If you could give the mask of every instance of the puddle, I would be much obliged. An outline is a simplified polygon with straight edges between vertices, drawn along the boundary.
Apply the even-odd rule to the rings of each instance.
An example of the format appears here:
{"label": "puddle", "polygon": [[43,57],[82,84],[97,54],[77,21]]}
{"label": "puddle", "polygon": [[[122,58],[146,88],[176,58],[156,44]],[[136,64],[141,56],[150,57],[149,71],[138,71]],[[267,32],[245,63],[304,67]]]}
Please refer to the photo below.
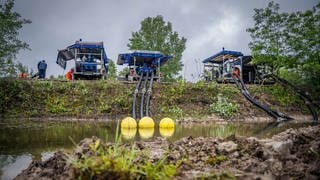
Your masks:
{"label": "puddle", "polygon": [[[32,160],[44,160],[50,158],[54,151],[61,149],[71,149],[81,140],[86,137],[96,136],[110,142],[114,142],[117,130],[117,122],[96,123],[92,122],[56,122],[52,121],[48,122],[43,121],[17,120],[0,120],[0,179],[11,179],[28,166]],[[176,124],[175,129],[160,129],[157,127],[153,129],[132,129],[128,130],[120,129],[122,141],[135,141],[139,140],[150,141],[157,137],[164,137],[172,142],[188,136],[199,137],[218,137],[223,138],[234,134],[238,136],[254,136],[259,138],[270,137],[274,134],[281,132],[290,127],[297,128],[305,126],[305,124],[286,124],[282,127],[272,128],[264,130],[267,124],[245,124],[241,123],[225,124],[216,124],[194,124],[190,125]]]}

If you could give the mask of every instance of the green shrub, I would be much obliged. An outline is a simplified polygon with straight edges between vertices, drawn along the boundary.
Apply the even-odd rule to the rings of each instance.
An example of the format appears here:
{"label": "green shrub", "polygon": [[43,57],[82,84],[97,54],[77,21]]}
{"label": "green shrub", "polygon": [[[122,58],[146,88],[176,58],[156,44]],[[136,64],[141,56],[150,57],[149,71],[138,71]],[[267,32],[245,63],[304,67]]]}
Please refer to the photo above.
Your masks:
{"label": "green shrub", "polygon": [[150,162],[146,151],[140,151],[136,149],[134,145],[130,148],[121,145],[117,142],[109,146],[101,144],[100,140],[96,140],[96,141],[89,145],[91,153],[85,153],[91,155],[84,155],[83,153],[81,158],[74,157],[67,154],[67,161],[76,169],[75,174],[77,178],[82,179],[104,179],[106,176],[113,177],[116,179],[170,179],[176,174],[176,170],[177,166],[174,164],[169,164],[167,160],[166,156],[162,158],[158,161],[154,163]]}
{"label": "green shrub", "polygon": [[297,95],[295,95],[293,91],[289,88],[283,88],[283,87],[279,85],[275,85],[270,89],[273,99],[273,100],[278,101],[281,106],[289,106],[300,103],[299,102],[299,99]]}
{"label": "green shrub", "polygon": [[213,166],[218,165],[227,160],[227,157],[223,155],[219,156],[210,157],[208,158],[207,163]]}
{"label": "green shrub", "polygon": [[227,118],[231,117],[236,113],[238,109],[238,105],[233,103],[229,101],[229,99],[225,97],[220,94],[218,94],[216,102],[210,105],[210,112],[215,113],[216,113],[220,116]]}
{"label": "green shrub", "polygon": [[180,107],[176,106],[172,106],[168,107],[164,107],[161,109],[162,113],[171,117],[182,118],[184,113],[182,109]]}

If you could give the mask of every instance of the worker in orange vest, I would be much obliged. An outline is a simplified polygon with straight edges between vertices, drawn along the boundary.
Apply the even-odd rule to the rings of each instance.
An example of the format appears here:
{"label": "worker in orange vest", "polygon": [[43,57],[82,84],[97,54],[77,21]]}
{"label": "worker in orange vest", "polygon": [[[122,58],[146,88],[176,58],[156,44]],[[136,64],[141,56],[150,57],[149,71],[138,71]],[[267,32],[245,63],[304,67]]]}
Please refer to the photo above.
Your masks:
{"label": "worker in orange vest", "polygon": [[73,80],[73,76],[74,68],[71,68],[66,74],[66,79],[69,80]]}
{"label": "worker in orange vest", "polygon": [[240,78],[240,70],[237,68],[235,68],[234,71],[234,77],[236,78]]}
{"label": "worker in orange vest", "polygon": [[25,79],[29,76],[28,75],[27,73],[21,73],[20,75],[19,73],[19,78]]}

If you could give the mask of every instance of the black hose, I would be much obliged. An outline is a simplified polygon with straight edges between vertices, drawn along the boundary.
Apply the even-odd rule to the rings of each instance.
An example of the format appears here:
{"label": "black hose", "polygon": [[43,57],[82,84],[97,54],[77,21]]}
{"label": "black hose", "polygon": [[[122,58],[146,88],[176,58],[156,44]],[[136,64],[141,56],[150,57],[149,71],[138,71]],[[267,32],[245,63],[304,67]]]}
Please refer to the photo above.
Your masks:
{"label": "black hose", "polygon": [[294,91],[299,97],[301,99],[305,102],[306,105],[313,117],[313,122],[317,124],[318,122],[318,117],[317,113],[315,109],[315,106],[317,106],[317,104],[313,103],[312,98],[305,93],[303,92],[295,86],[286,80],[279,77],[274,74],[269,74],[265,76],[268,77],[270,77],[274,79],[274,80],[279,82],[282,86],[287,86],[291,87]]}
{"label": "black hose", "polygon": [[148,91],[147,92],[146,107],[146,116],[149,116],[149,107],[150,97],[152,93],[152,89],[154,76],[154,74],[152,71],[151,78]]}
{"label": "black hose", "polygon": [[271,116],[278,120],[276,121],[292,120],[292,118],[285,115],[274,110],[273,110],[266,105],[263,104],[254,99],[250,94],[250,93],[246,87],[243,82],[239,77],[235,78],[236,77],[232,76],[233,79],[243,95],[244,95],[245,98],[253,104],[263,110]]}
{"label": "black hose", "polygon": [[136,119],[136,98],[139,91],[140,86],[143,76],[144,75],[140,76],[138,83],[136,86],[136,88],[134,92],[133,100],[132,113],[133,118]]}
{"label": "black hose", "polygon": [[146,91],[146,84],[148,80],[149,76],[149,75],[148,71],[144,81],[143,88],[141,93],[141,97],[140,110],[140,118],[144,117],[143,116],[144,104],[144,98]]}

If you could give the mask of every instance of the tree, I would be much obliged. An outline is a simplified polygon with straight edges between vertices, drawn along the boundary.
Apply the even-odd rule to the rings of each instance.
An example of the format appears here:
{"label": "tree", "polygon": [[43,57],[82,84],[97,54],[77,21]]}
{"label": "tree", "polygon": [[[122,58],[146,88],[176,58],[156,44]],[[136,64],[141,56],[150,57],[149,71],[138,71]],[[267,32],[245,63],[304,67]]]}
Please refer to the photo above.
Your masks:
{"label": "tree", "polygon": [[270,2],[266,8],[262,9],[254,9],[255,13],[253,17],[255,22],[254,27],[246,29],[251,34],[252,40],[249,45],[253,53],[255,63],[266,63],[272,65],[275,69],[277,73],[281,75],[281,70],[287,71],[286,73],[289,77],[292,73],[299,74],[300,78],[296,82],[307,84],[311,87],[320,88],[320,26],[320,3],[311,9],[304,12],[296,12],[288,13],[284,12],[280,13],[280,9],[279,4],[275,4],[274,2]]}
{"label": "tree", "polygon": [[19,50],[24,49],[29,49],[29,45],[26,43],[18,39],[18,34],[19,29],[21,29],[23,25],[31,23],[31,21],[27,19],[22,19],[20,14],[12,11],[14,4],[14,0],[8,0],[2,5],[0,5],[0,76],[11,76],[13,69],[15,66],[14,60]]}
{"label": "tree", "polygon": [[286,13],[279,14],[279,8],[280,10],[279,4],[275,4],[274,2],[270,2],[265,9],[254,9],[255,13],[253,17],[255,24],[253,28],[248,28],[247,30],[250,34],[252,38],[252,42],[249,43],[249,46],[253,52],[254,59],[256,63],[267,63],[272,65],[275,69],[279,69],[283,65],[287,59],[285,58],[286,50],[285,36],[286,36],[285,26],[285,22],[288,16]]}
{"label": "tree", "polygon": [[23,73],[28,73],[28,67],[24,65],[20,62],[19,61],[16,65],[16,72],[20,74]]}
{"label": "tree", "polygon": [[178,33],[172,30],[172,23],[164,21],[162,16],[159,15],[155,17],[148,17],[144,19],[141,23],[141,27],[139,31],[132,33],[132,37],[129,40],[128,46],[130,50],[144,50],[159,51],[167,55],[173,56],[173,59],[169,60],[166,64],[161,67],[161,71],[165,74],[164,75],[165,80],[172,80],[177,77],[177,76],[182,69],[183,64],[181,63],[182,54],[185,49],[186,39],[183,37],[179,37]]}
{"label": "tree", "polygon": [[108,69],[108,76],[107,74],[108,79],[112,79],[112,80],[116,79],[117,76],[116,71],[116,67],[114,62],[110,59],[109,58]]}

